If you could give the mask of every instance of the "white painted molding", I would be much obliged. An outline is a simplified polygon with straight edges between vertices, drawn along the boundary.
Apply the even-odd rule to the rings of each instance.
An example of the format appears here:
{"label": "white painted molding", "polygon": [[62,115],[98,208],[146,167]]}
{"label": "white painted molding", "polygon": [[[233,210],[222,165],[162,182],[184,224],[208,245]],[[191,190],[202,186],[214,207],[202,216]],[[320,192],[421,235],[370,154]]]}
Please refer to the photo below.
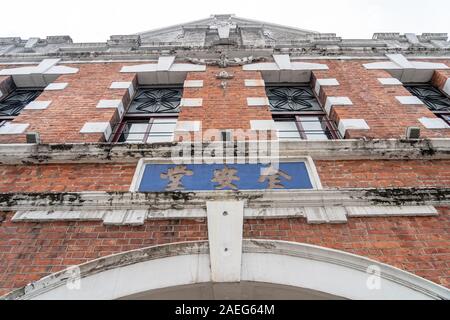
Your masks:
{"label": "white painted molding", "polygon": [[42,110],[46,109],[51,105],[52,101],[32,101],[23,109],[26,110]]}
{"label": "white painted molding", "polygon": [[120,73],[136,73],[138,77],[138,83],[142,85],[163,84],[183,84],[186,79],[188,72],[202,72],[206,71],[206,65],[201,65],[186,63],[174,63],[174,57],[160,57],[157,63],[142,64],[131,66],[125,66],[121,69]]}
{"label": "white painted molding", "polygon": [[344,207],[305,207],[305,215],[309,224],[314,224],[335,223],[347,223],[347,213]]}
{"label": "white painted molding", "polygon": [[160,71],[169,71],[171,68],[175,60],[175,56],[162,56],[158,58],[157,70]]}
{"label": "white painted molding", "polygon": [[337,106],[352,106],[353,104],[349,97],[328,97],[325,104],[325,109],[327,114],[330,115],[332,107]]}
{"label": "white painted molding", "polygon": [[56,91],[63,90],[68,87],[68,83],[51,83],[43,90],[48,91]]}
{"label": "white painted molding", "polygon": [[328,66],[324,64],[301,62],[293,62],[288,55],[274,55],[275,62],[267,62],[250,64],[242,66],[244,71],[260,71],[266,83],[295,82],[305,83],[310,81],[312,71],[317,70],[329,70]]}
{"label": "white painted molding", "polygon": [[11,75],[13,78],[15,85],[20,88],[23,87],[45,87],[56,80],[60,75],[73,74],[78,73],[79,69],[70,67],[62,66],[56,66],[60,59],[45,59],[37,66],[30,66],[6,69],[0,70],[0,76]]}
{"label": "white painted molding", "polygon": [[370,130],[370,128],[366,121],[363,119],[341,119],[338,126],[338,129],[343,138],[348,130]]}
{"label": "white painted molding", "polygon": [[[323,247],[299,243],[268,240],[250,240],[242,240],[242,263],[240,267],[240,282],[255,282],[286,286],[323,292],[337,297],[360,300],[450,300],[450,290],[444,287],[405,271],[365,257]],[[134,250],[105,257],[77,266],[82,285],[80,290],[72,290],[67,281],[73,273],[73,267],[50,275],[16,290],[1,298],[9,300],[114,300],[149,291],[212,282],[212,274],[208,241],[170,244]],[[379,270],[381,285],[379,290],[372,290],[367,286],[368,276],[373,275],[367,271],[375,268]]]}
{"label": "white painted molding", "polygon": [[[332,199],[325,198],[322,202],[305,206],[299,201],[292,200],[290,204],[281,204],[274,208],[267,208],[264,204],[254,203],[245,203],[244,214],[245,219],[273,219],[306,218],[309,224],[346,223],[348,218],[358,217],[363,218],[390,217],[424,217],[437,216],[438,212],[434,206],[388,206],[375,206],[366,204],[345,206],[341,205],[332,205]],[[129,205],[129,209],[105,210],[90,210],[81,206],[72,210],[18,210],[12,219],[13,222],[38,222],[43,223],[57,221],[102,221],[106,224],[127,225],[143,225],[145,220],[174,219],[195,219],[208,217],[206,211],[200,204],[193,207],[187,207],[183,210],[163,209],[146,210]],[[125,218],[132,213],[135,219],[131,217]],[[275,196],[272,201],[278,201]]]}
{"label": "white painted molding", "polygon": [[197,132],[201,130],[201,126],[202,122],[200,121],[178,121],[176,127],[175,132]]}
{"label": "white painted molding", "polygon": [[250,120],[250,124],[251,130],[256,131],[275,131],[276,129],[275,121],[273,120]]}
{"label": "white painted molding", "polygon": [[80,133],[84,134],[99,133],[103,133],[104,136],[106,140],[108,140],[112,134],[112,130],[111,126],[109,122],[86,122],[80,131]]}
{"label": "white painted molding", "polygon": [[403,83],[422,83],[429,82],[432,78],[435,70],[444,69],[449,69],[448,65],[441,63],[414,61],[409,60],[401,54],[386,54],[387,58],[391,61],[375,62],[362,65],[369,70],[386,70],[395,78],[399,80]]}
{"label": "white painted molding", "polygon": [[261,79],[245,79],[244,82],[246,87],[265,87],[265,81]]}
{"label": "white painted molding", "polygon": [[184,88],[202,88],[204,85],[204,81],[202,80],[186,80],[184,83]]}
{"label": "white painted molding", "polygon": [[333,78],[329,78],[325,79],[317,79],[316,82],[315,87],[315,91],[317,95],[321,95],[320,94],[321,87],[326,86],[339,86],[340,84],[337,79]]}
{"label": "white painted molding", "polygon": [[31,124],[21,124],[9,122],[6,122],[4,125],[0,126],[0,135],[6,135],[21,134],[25,132],[30,125]]}
{"label": "white painted molding", "polygon": [[448,79],[447,80],[443,88],[443,90],[446,94],[450,95],[450,78]]}
{"label": "white painted molding", "polygon": [[244,201],[238,201],[229,202],[219,201],[208,201],[207,206],[208,236],[209,242],[211,266],[211,281],[219,283],[233,283],[240,282],[241,278],[242,249],[243,231]]}
{"label": "white painted molding", "polygon": [[1,89],[0,92],[0,98],[4,95]]}
{"label": "white painted molding", "polygon": [[414,96],[396,96],[396,98],[401,104],[406,105],[424,105],[424,104],[418,97]]}
{"label": "white painted molding", "polygon": [[403,83],[399,80],[395,78],[378,78],[378,81],[383,85],[389,86],[394,85],[403,85]]}
{"label": "white painted molding", "polygon": [[249,107],[259,107],[268,106],[269,104],[269,99],[266,97],[248,97],[247,99],[247,103]]}
{"label": "white painted molding", "polygon": [[418,119],[425,128],[430,129],[449,129],[450,127],[443,119],[439,118],[427,118],[423,117],[423,118]]}
{"label": "white painted molding", "polygon": [[119,110],[118,111],[119,117],[123,117],[122,116],[124,113],[124,106],[122,100],[100,100],[96,107],[96,108],[101,109],[110,109],[110,108]]}
{"label": "white painted molding", "polygon": [[130,97],[133,97],[135,90],[133,83],[134,82],[128,81],[130,82],[112,82],[110,88],[111,89],[127,89]]}
{"label": "white painted molding", "polygon": [[182,98],[181,101],[180,106],[183,107],[202,107],[203,103],[203,99],[201,98]]}
{"label": "white painted molding", "polygon": [[286,54],[280,55],[275,55],[274,53],[273,57],[277,65],[279,70],[292,70],[291,59],[290,61],[290,56]]}

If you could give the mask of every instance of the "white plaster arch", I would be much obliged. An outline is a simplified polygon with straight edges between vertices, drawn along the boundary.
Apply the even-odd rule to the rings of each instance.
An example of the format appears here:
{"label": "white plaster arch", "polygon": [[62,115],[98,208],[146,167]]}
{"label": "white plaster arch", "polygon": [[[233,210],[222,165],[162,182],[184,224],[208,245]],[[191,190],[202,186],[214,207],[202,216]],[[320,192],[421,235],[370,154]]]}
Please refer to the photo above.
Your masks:
{"label": "white plaster arch", "polygon": [[[243,240],[242,272],[241,281],[274,284],[313,290],[348,299],[406,299],[410,300],[435,299],[450,299],[450,290],[422,278],[401,270],[366,258],[335,250],[305,244],[265,240]],[[63,271],[49,276],[7,295],[2,299],[117,299],[152,290],[212,282],[210,264],[208,241],[172,244],[136,250],[99,259],[77,267],[79,272],[81,289],[77,289],[77,281],[66,281],[77,272]],[[366,270],[371,266],[380,271],[380,290],[369,290],[366,283],[370,276]]]}

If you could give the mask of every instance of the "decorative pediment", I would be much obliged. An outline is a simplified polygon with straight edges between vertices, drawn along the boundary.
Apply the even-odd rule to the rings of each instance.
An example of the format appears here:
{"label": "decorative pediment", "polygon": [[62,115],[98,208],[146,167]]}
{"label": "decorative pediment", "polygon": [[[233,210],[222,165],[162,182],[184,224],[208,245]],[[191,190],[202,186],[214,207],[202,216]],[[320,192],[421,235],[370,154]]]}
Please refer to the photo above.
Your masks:
{"label": "decorative pediment", "polygon": [[317,32],[248,19],[239,18],[233,15],[213,15],[206,19],[200,20],[165,28],[143,32],[138,34],[143,44],[150,43],[176,43],[180,45],[200,46],[229,45],[246,45],[263,46],[278,41],[282,42],[288,40],[294,41],[312,34],[317,34]]}

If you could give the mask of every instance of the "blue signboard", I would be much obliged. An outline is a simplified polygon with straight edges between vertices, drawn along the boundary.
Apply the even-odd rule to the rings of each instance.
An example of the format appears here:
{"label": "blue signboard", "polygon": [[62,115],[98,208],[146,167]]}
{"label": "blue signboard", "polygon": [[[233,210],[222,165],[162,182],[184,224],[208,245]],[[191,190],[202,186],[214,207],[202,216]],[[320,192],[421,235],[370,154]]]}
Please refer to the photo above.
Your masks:
{"label": "blue signboard", "polygon": [[212,165],[204,164],[183,165],[165,164],[146,164],[141,182],[139,188],[139,192],[195,191],[230,190],[268,190],[313,189],[313,185],[304,162],[291,162],[287,163],[280,163],[278,171],[268,165],[258,164],[216,164]]}

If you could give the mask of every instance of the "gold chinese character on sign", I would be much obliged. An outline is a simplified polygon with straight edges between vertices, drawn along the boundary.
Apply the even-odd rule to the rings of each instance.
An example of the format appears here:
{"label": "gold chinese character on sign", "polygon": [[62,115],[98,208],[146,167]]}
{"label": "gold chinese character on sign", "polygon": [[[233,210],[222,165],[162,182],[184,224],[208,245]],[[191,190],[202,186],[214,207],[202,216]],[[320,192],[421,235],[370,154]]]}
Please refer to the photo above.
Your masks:
{"label": "gold chinese character on sign", "polygon": [[193,176],[193,171],[187,169],[187,167],[183,165],[180,165],[175,167],[168,169],[167,173],[161,173],[160,177],[163,179],[167,179],[170,181],[169,182],[166,188],[166,191],[173,191],[184,190],[184,187],[181,181],[184,176]]}
{"label": "gold chinese character on sign", "polygon": [[227,188],[227,187],[232,189],[237,191],[238,187],[234,184],[233,185],[233,181],[240,181],[240,178],[236,176],[237,172],[238,172],[236,169],[230,168],[226,166],[221,170],[215,170],[214,173],[214,178],[210,181],[215,182],[219,185],[214,187],[218,190],[219,190]]}
{"label": "gold chinese character on sign", "polygon": [[260,184],[261,183],[265,183],[263,182],[268,181],[268,185],[267,189],[284,189],[285,187],[281,182],[281,178],[283,178],[291,182],[292,178],[292,177],[283,171],[279,169],[275,169],[273,166],[263,169],[262,173],[259,179]]}

